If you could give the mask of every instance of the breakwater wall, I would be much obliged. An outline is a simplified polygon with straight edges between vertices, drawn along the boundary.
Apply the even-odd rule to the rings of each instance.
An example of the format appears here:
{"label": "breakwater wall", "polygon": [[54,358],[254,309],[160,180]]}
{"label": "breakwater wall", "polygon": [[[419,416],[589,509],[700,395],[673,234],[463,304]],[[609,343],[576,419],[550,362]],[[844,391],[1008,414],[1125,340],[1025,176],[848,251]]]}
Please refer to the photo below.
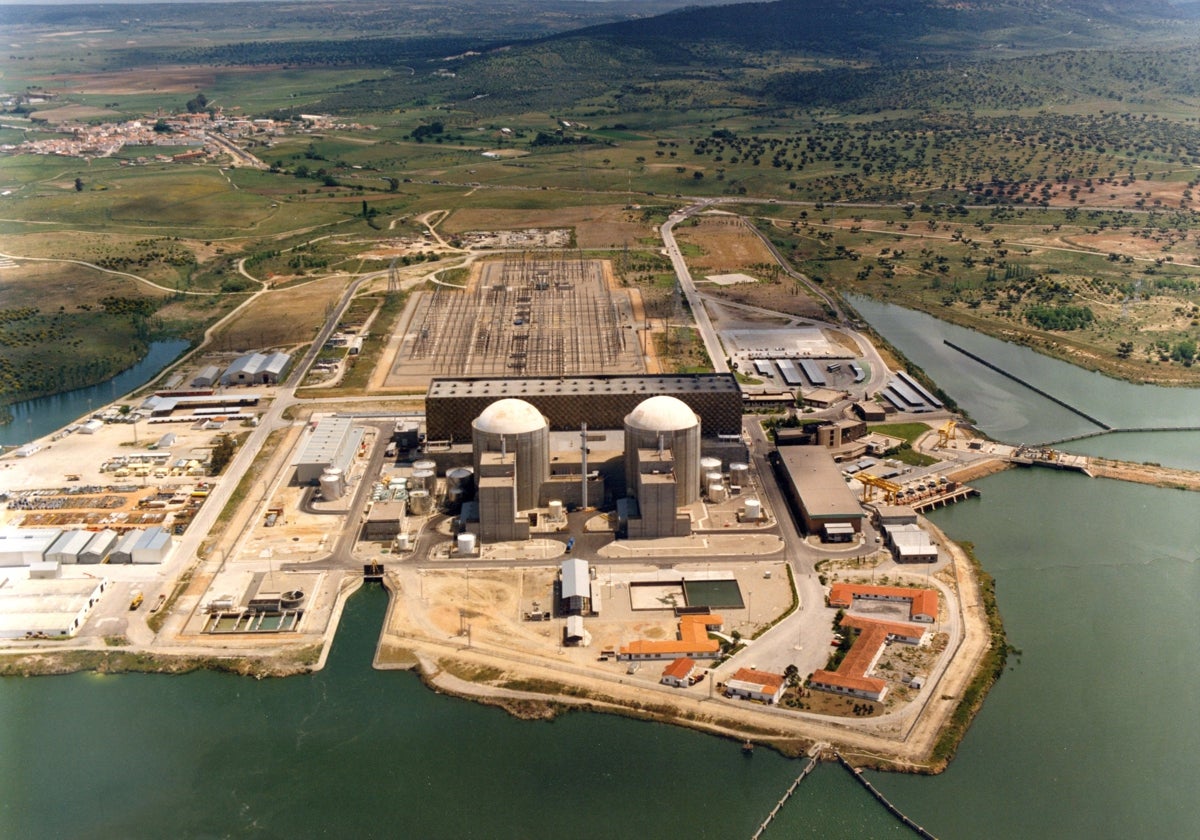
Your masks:
{"label": "breakwater wall", "polygon": [[1017,383],[1095,425],[1106,432],[1113,431],[1112,426],[1032,384],[1018,376],[948,340],[944,339],[943,344],[975,361]]}
{"label": "breakwater wall", "polygon": [[862,775],[861,771],[848,763],[839,753],[835,753],[838,762],[856,778],[861,785],[882,805],[894,816],[924,840],[936,840],[935,836],[905,815]]}

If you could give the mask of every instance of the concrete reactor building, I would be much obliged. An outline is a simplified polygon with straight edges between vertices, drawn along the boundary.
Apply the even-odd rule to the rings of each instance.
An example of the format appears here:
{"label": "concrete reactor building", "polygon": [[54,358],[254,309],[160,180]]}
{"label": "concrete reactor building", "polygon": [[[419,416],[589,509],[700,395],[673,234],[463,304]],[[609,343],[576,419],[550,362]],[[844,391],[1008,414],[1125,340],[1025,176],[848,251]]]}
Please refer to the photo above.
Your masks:
{"label": "concrete reactor building", "polygon": [[528,539],[528,522],[519,518],[519,513],[538,507],[542,486],[550,477],[550,450],[549,423],[531,403],[508,397],[490,404],[472,423],[472,448],[479,506],[481,536],[486,540]]}
{"label": "concrete reactor building", "polygon": [[624,420],[625,442],[624,458],[627,493],[632,497],[618,505],[618,519],[621,527],[630,539],[686,536],[691,530],[690,515],[681,509],[697,501],[700,495],[701,465],[701,420],[687,404],[672,396],[660,395],[642,401]]}
{"label": "concrete reactor building", "polygon": [[653,450],[656,458],[658,452],[669,450],[675,478],[677,508],[698,501],[700,493],[701,421],[688,405],[675,397],[660,395],[645,399],[624,419],[626,487],[631,492],[637,486],[641,460],[638,453],[642,450]]}

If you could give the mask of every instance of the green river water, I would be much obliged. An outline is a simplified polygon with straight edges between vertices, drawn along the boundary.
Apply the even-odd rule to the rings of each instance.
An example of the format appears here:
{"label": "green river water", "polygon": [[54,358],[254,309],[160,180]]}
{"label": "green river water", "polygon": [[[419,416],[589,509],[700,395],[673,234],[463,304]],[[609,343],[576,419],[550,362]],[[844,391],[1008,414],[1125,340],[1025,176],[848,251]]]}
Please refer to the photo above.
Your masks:
{"label": "green river water", "polygon": [[[583,838],[749,837],[802,766],[761,749],[747,758],[734,743],[677,728],[578,712],[549,723],[517,721],[496,710],[429,692],[410,673],[374,671],[369,667],[387,596],[376,587],[350,600],[326,668],[318,674],[262,682],[223,674],[72,676],[0,681],[0,838],[263,837],[523,838],[559,835]],[[933,516],[953,538],[971,541],[993,575],[1015,654],[947,772],[936,778],[871,773],[872,781],[905,812],[940,838],[1195,837],[1200,821],[1195,791],[1200,781],[1200,571],[1200,496],[1046,471],[1012,471],[978,482],[984,496]],[[1050,440],[1079,432],[1079,419],[941,351],[939,334],[953,329],[901,309],[861,306],[865,316],[941,384],[987,429],[1005,440]],[[887,838],[912,836],[838,767],[824,765],[804,782],[763,837]],[[1151,414],[1162,426],[1199,413],[1197,393],[1135,388],[1055,366],[1022,350],[1011,358],[1027,378],[1120,414],[1120,426]],[[1200,434],[1115,435],[1079,443],[1074,449],[1194,467],[1200,458]],[[1017,349],[968,335],[974,352],[1004,354]],[[1141,414],[1124,401],[1131,392],[1145,399]]]}

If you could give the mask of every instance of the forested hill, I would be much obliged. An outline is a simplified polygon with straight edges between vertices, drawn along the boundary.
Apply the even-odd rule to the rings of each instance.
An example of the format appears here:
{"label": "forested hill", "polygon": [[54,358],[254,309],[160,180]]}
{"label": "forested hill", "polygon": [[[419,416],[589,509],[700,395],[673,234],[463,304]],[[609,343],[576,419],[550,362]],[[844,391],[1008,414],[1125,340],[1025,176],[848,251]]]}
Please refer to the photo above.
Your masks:
{"label": "forested hill", "polygon": [[1115,45],[1146,31],[1162,32],[1172,21],[1198,16],[1198,3],[1179,4],[1161,0],[915,0],[778,0],[676,11],[650,19],[612,23],[552,36],[548,41],[583,38],[640,48],[673,60],[693,47],[718,46],[751,51],[777,50],[835,57],[868,57],[883,62],[959,55],[983,48],[1036,50]]}

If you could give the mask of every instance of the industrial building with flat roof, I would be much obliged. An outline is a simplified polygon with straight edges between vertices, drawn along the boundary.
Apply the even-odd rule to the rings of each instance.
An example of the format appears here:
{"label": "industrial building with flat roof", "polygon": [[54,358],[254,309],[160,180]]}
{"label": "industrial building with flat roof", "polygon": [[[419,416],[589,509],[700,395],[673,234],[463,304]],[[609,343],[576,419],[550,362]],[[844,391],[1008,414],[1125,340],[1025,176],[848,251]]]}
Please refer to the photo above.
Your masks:
{"label": "industrial building with flat roof", "polygon": [[88,577],[72,579],[18,580],[6,581],[0,578],[0,637],[13,639],[34,636],[69,637],[77,632],[107,587],[108,581],[103,578]]}
{"label": "industrial building with flat roof", "polygon": [[623,428],[624,419],[649,397],[663,395],[675,397],[687,405],[700,419],[705,436],[740,435],[743,403],[740,388],[732,374],[696,374],[691,375],[590,376],[434,379],[429,386],[426,398],[426,433],[429,440],[470,440],[472,422],[491,404],[503,398],[517,398],[535,407],[555,431],[578,430],[583,424],[598,429]]}
{"label": "industrial building with flat roof", "polygon": [[347,472],[363,436],[363,430],[354,428],[352,417],[325,417],[317,421],[296,462],[296,481],[301,484],[317,483],[327,466]]}
{"label": "industrial building with flat roof", "polygon": [[776,468],[781,474],[783,488],[806,533],[815,534],[826,540],[844,538],[848,527],[851,537],[862,530],[862,522],[865,515],[859,501],[848,486],[840,469],[829,451],[823,447],[795,446],[778,449]]}

